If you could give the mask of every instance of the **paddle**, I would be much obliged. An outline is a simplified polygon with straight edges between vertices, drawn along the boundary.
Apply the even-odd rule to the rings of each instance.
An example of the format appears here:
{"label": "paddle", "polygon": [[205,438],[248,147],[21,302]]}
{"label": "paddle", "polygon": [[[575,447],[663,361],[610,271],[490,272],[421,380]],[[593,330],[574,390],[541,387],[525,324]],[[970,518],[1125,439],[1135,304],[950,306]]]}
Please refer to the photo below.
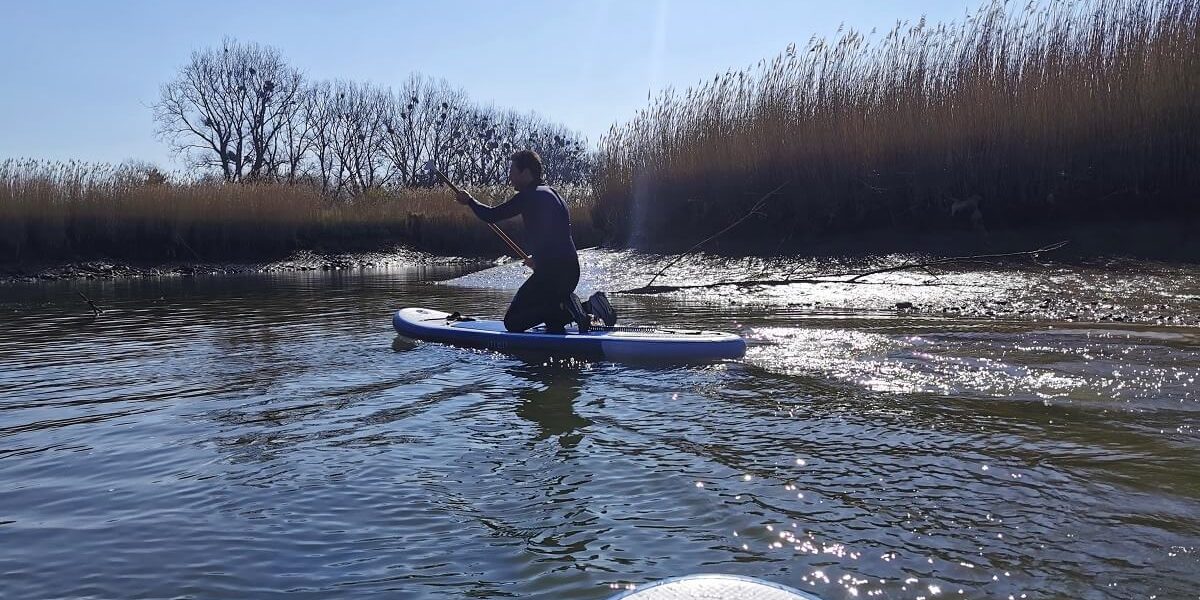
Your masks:
{"label": "paddle", "polygon": [[[521,260],[526,260],[530,257],[521,248],[494,223],[488,223],[488,225],[506,244]],[[431,172],[445,185],[456,193],[462,191],[448,177],[433,165],[433,161],[428,161],[425,166],[427,170]]]}

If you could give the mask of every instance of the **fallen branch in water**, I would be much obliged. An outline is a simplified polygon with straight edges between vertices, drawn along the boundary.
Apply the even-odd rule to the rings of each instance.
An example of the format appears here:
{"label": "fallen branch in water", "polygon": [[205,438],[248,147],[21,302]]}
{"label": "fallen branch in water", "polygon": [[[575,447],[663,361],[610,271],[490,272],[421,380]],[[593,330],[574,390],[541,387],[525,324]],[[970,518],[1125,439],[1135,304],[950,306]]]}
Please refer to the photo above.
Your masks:
{"label": "fallen branch in water", "polygon": [[1067,245],[1068,241],[1064,240],[1038,249],[1018,252],[943,258],[931,261],[916,263],[906,263],[898,266],[873,270],[857,274],[846,281],[853,282],[866,276],[912,268],[923,268],[957,262],[980,262],[986,259],[1009,258],[1023,256],[1034,258],[1041,253],[1057,250]]}
{"label": "fallen branch in water", "polygon": [[77,294],[86,302],[93,312],[93,316],[97,317],[104,312],[97,304],[81,292],[77,291]]}
{"label": "fallen branch in water", "polygon": [[[909,269],[923,269],[928,271],[929,267],[949,264],[974,263],[989,264],[986,260],[993,259],[1024,257],[1036,258],[1040,254],[1060,249],[1066,245],[1068,241],[1062,241],[1033,250],[1017,252],[951,257],[919,262],[910,262],[895,266],[862,272],[833,273],[802,278],[762,279],[723,281],[706,284],[674,285],[661,285],[655,286],[650,284],[637,288],[612,292],[616,294],[656,294],[688,289],[706,289],[729,286],[746,287],[790,285],[795,284],[874,284],[860,280],[867,276]],[[849,277],[849,279],[832,279],[837,277]]]}
{"label": "fallen branch in water", "polygon": [[670,262],[656,273],[646,285],[638,289],[648,288],[652,288],[655,281],[668,269],[684,257],[704,244],[732,229],[753,215],[760,214],[758,211],[767,200],[788,185],[788,181],[767,193],[754,204],[747,213],[720,231],[697,243]]}

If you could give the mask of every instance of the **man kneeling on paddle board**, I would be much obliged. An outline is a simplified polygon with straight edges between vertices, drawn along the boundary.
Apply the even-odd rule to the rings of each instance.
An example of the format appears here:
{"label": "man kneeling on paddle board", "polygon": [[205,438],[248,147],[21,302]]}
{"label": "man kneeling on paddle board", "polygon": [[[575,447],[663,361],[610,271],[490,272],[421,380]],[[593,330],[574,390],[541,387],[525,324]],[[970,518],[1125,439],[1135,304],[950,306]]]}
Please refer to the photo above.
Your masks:
{"label": "man kneeling on paddle board", "polygon": [[571,233],[568,208],[563,200],[544,180],[542,159],[534,150],[522,150],[512,154],[508,180],[518,193],[500,206],[491,207],[478,202],[466,191],[457,191],[457,201],[470,207],[479,218],[490,223],[521,215],[529,241],[530,256],[524,261],[534,272],[517,291],[504,317],[504,326],[511,332],[525,331],[541,323],[545,324],[547,333],[565,333],[565,324],[575,321],[580,332],[590,331],[591,317],[588,312],[593,312],[608,325],[615,323],[615,314],[601,291],[588,301],[587,311],[574,293],[580,274],[577,252]]}

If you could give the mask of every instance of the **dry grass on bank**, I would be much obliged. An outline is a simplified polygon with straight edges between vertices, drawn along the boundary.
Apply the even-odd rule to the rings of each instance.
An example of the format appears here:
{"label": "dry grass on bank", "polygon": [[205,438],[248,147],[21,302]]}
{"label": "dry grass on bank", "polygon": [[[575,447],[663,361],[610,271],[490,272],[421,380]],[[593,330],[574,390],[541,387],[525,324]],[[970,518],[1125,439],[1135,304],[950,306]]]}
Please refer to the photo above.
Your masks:
{"label": "dry grass on bank", "polygon": [[[165,183],[136,170],[86,163],[9,160],[0,162],[0,262],[40,261],[100,257],[153,260],[217,260],[279,257],[297,249],[374,250],[401,244],[435,252],[469,255],[499,255],[506,247],[445,189],[407,189],[377,193],[347,201],[330,201],[308,186],[275,184]],[[582,243],[592,239],[588,206],[573,206],[576,233]],[[476,197],[502,200],[506,190],[476,190]],[[520,221],[501,224],[510,235],[521,239]]]}
{"label": "dry grass on bank", "polygon": [[816,40],[741,72],[729,72],[684,93],[670,92],[603,139],[594,179],[596,224],[611,237],[636,243],[700,239],[734,220],[767,191],[787,182],[782,194],[766,204],[763,218],[748,222],[727,236],[771,244],[793,236],[850,231],[968,229],[1197,216],[1200,184],[1200,0],[1057,0],[1035,6],[995,2],[961,24],[918,24],[899,26],[880,40],[851,31],[832,43]]}

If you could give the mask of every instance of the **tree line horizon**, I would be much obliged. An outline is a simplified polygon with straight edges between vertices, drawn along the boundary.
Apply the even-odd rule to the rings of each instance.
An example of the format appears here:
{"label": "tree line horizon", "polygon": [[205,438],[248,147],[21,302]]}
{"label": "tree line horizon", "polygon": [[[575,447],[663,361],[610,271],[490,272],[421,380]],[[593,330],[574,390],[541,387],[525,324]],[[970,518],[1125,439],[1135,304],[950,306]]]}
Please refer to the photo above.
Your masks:
{"label": "tree line horizon", "polygon": [[535,148],[545,159],[548,177],[565,184],[581,184],[588,175],[588,147],[580,134],[536,115],[474,103],[463,89],[415,72],[395,88],[346,80],[309,80],[273,47],[226,37],[219,46],[195,50],[173,80],[163,84],[153,110],[158,135],[189,167],[229,182],[271,181],[290,184],[307,183],[319,188],[326,196],[359,196],[381,188],[427,187],[435,183],[425,166],[429,163],[467,185],[492,186],[506,182],[509,156],[518,149]]}

